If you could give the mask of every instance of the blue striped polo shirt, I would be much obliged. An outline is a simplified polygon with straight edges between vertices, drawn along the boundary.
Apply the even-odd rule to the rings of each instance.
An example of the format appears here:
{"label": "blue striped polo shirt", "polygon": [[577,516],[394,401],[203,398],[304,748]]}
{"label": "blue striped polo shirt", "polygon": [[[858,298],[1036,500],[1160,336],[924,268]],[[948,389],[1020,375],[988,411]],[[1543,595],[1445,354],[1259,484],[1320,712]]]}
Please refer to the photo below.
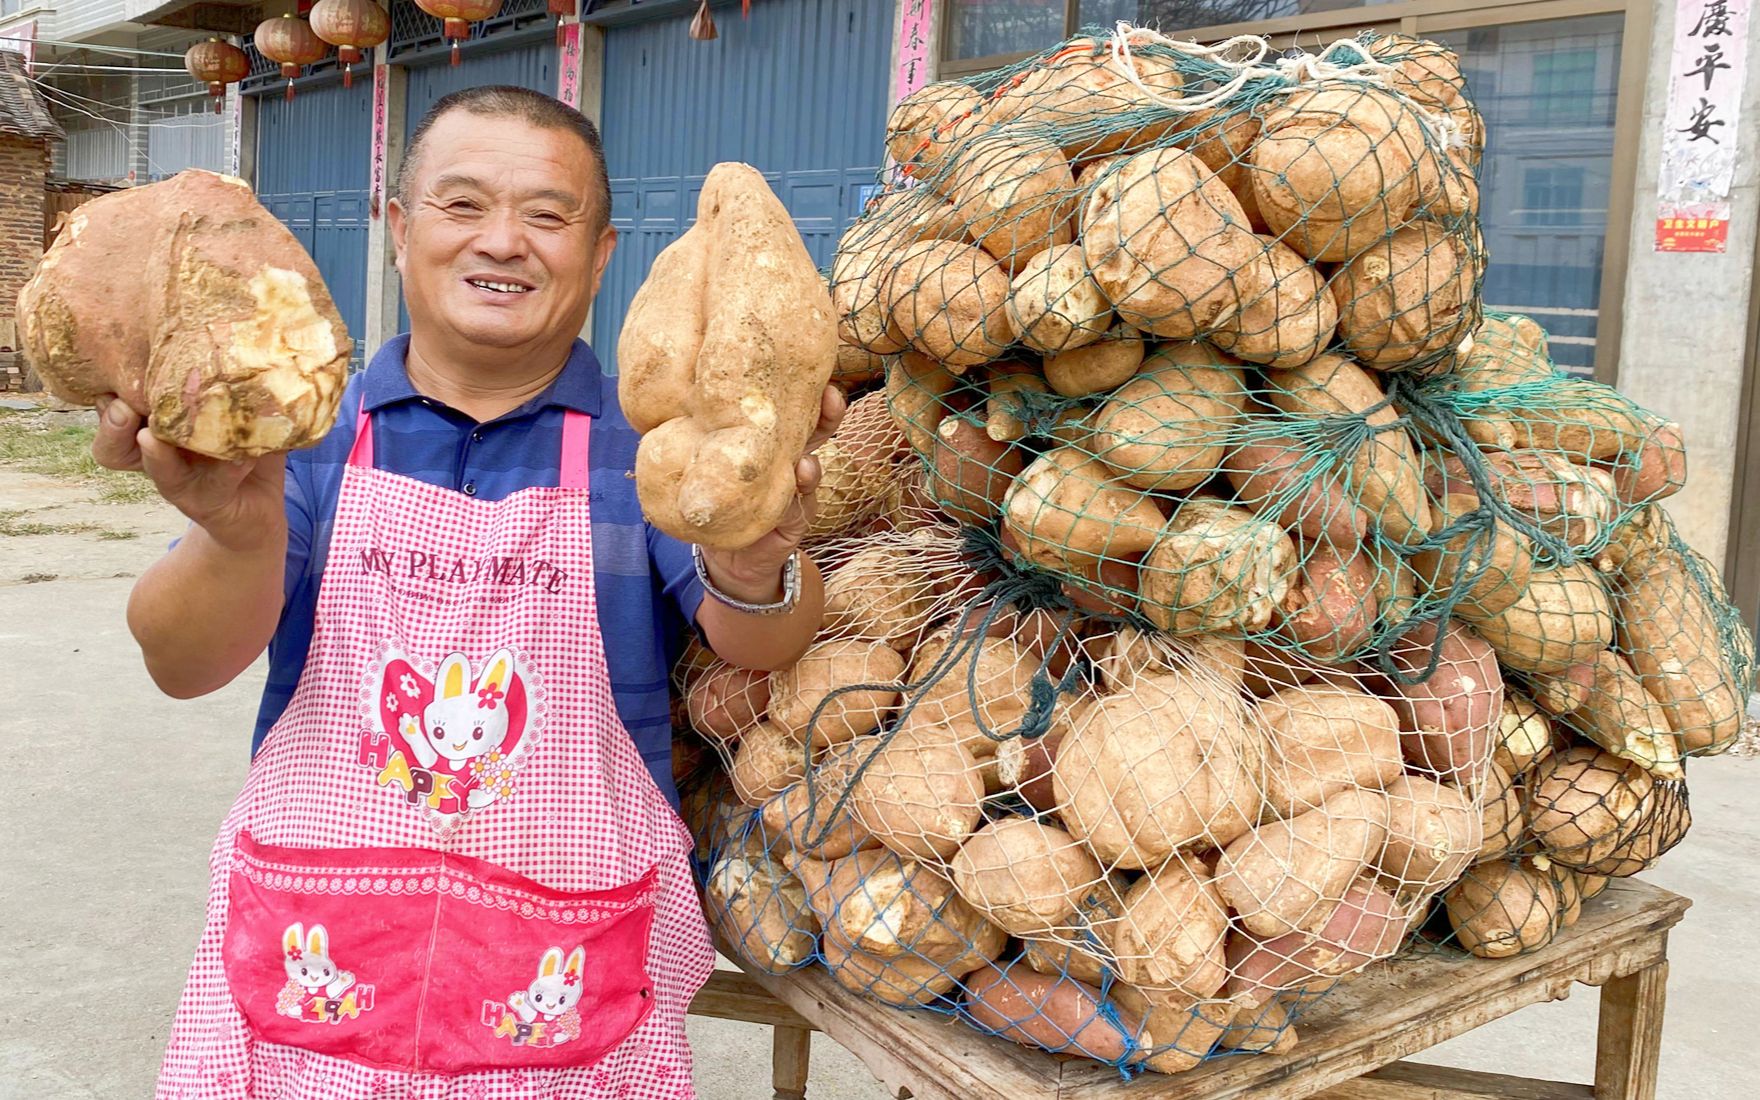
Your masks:
{"label": "blue striped polo shirt", "polygon": [[639,437],[624,416],[617,401],[617,379],[604,373],[591,348],[577,339],[566,367],[546,391],[515,410],[484,424],[419,394],[404,369],[408,336],[400,336],[382,347],[365,370],[348,381],[336,426],[318,445],[289,454],[285,487],[289,534],[283,613],[269,648],[269,669],[252,745],[253,754],[289,702],[306,663],[322,574],[328,553],[343,472],[356,435],[356,411],[363,401],[371,419],[378,468],[486,500],[499,500],[525,488],[557,486],[564,410],[575,410],[594,417],[589,451],[594,571],[597,604],[617,711],[663,793],[678,804],[672,776],[668,672],[682,650],[703,597],[687,545],[658,531],[644,520],[631,476]]}

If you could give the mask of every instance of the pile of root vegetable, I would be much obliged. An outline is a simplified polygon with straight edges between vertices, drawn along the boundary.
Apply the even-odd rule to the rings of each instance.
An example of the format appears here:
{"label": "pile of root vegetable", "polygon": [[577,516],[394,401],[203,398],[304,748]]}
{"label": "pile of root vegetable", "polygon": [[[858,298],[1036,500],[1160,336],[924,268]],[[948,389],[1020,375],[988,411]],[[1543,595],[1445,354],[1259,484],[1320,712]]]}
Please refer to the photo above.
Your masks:
{"label": "pile of root vegetable", "polygon": [[891,115],[887,189],[842,240],[830,278],[850,414],[822,454],[826,474],[810,549],[829,580],[824,627],[797,665],[771,674],[733,668],[694,648],[677,669],[681,723],[696,734],[682,786],[713,926],[746,962],[776,973],[819,965],[857,995],[947,1012],[995,1035],[1135,1071],[1182,1072],[1221,1052],[1291,1050],[1304,1012],[1336,982],[1420,943],[1496,957],[1544,946],[1608,880],[1647,868],[1687,831],[1686,763],[1733,744],[1754,675],[1754,649],[1713,570],[1679,540],[1659,503],[1686,479],[1679,429],[1604,386],[1554,369],[1542,330],[1526,317],[1485,315],[1474,170],[1485,135],[1451,52],[1402,36],[1336,44],[1318,56],[1277,58],[1256,38],[1205,49],[1123,26],[1067,42],[1012,69],[921,89]]}

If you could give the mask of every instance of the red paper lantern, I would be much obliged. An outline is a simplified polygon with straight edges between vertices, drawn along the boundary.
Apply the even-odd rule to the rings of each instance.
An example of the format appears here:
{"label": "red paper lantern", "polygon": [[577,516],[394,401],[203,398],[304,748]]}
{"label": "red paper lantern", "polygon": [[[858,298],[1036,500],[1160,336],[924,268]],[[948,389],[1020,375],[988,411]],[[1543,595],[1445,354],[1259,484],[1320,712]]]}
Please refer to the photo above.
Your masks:
{"label": "red paper lantern", "polygon": [[214,113],[220,114],[226,85],[240,81],[249,73],[250,61],[244,51],[218,38],[214,38],[192,45],[186,52],[184,59],[186,69],[198,80],[206,84],[210,95],[214,98]]}
{"label": "red paper lantern", "polygon": [[418,6],[425,12],[443,21],[443,37],[452,41],[451,64],[455,66],[460,63],[459,40],[468,37],[471,22],[484,20],[492,17],[500,11],[501,0],[416,0]]}
{"label": "red paper lantern", "polygon": [[255,30],[254,39],[257,49],[265,58],[279,63],[282,74],[287,80],[286,98],[290,100],[294,97],[293,79],[300,75],[301,67],[322,59],[328,52],[328,45],[316,35],[305,21],[290,14],[262,21]]}
{"label": "red paper lantern", "polygon": [[337,47],[339,60],[344,66],[344,87],[352,87],[352,65],[362,60],[363,51],[380,45],[388,39],[391,27],[389,14],[374,0],[318,0],[309,13],[310,26],[319,39]]}
{"label": "red paper lantern", "polygon": [[556,31],[556,43],[559,48],[564,44],[564,37],[563,21],[565,17],[575,15],[577,10],[577,0],[547,0],[547,13],[557,18]]}

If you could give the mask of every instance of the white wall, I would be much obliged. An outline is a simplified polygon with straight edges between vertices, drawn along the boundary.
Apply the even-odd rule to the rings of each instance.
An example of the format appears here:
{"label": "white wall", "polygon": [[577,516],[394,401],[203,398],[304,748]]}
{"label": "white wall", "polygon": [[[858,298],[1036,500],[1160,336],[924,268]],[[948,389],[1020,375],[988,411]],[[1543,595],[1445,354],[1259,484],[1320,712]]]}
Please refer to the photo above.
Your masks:
{"label": "white wall", "polygon": [[1750,17],[1747,84],[1742,93],[1741,148],[1731,200],[1731,221],[1726,254],[1660,254],[1654,251],[1661,144],[1667,103],[1675,7],[1673,0],[1658,0],[1645,90],[1643,132],[1640,147],[1617,384],[1630,398],[1681,423],[1689,457],[1688,487],[1666,503],[1685,540],[1721,568],[1726,552],[1734,489],[1736,447],[1750,299],[1753,292],[1756,219],[1760,209],[1760,48],[1760,18]]}

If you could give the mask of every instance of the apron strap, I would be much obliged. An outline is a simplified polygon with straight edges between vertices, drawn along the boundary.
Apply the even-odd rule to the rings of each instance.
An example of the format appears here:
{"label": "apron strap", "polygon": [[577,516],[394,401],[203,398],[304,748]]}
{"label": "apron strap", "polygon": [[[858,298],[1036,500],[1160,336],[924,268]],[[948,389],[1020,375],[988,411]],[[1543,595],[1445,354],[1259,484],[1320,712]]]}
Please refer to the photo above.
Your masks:
{"label": "apron strap", "polygon": [[374,450],[370,416],[365,407],[363,392],[357,414],[355,439],[346,464],[371,469],[374,463]]}
{"label": "apron strap", "polygon": [[563,423],[559,484],[561,488],[587,490],[590,481],[589,444],[591,417],[573,409],[565,411]]}
{"label": "apron strap", "polygon": [[[566,410],[563,418],[559,481],[559,487],[570,489],[588,489],[590,480],[589,445],[591,417],[575,410]],[[348,458],[348,465],[371,469],[374,461],[374,448],[370,413],[364,408],[364,397],[356,419],[356,437]]]}

